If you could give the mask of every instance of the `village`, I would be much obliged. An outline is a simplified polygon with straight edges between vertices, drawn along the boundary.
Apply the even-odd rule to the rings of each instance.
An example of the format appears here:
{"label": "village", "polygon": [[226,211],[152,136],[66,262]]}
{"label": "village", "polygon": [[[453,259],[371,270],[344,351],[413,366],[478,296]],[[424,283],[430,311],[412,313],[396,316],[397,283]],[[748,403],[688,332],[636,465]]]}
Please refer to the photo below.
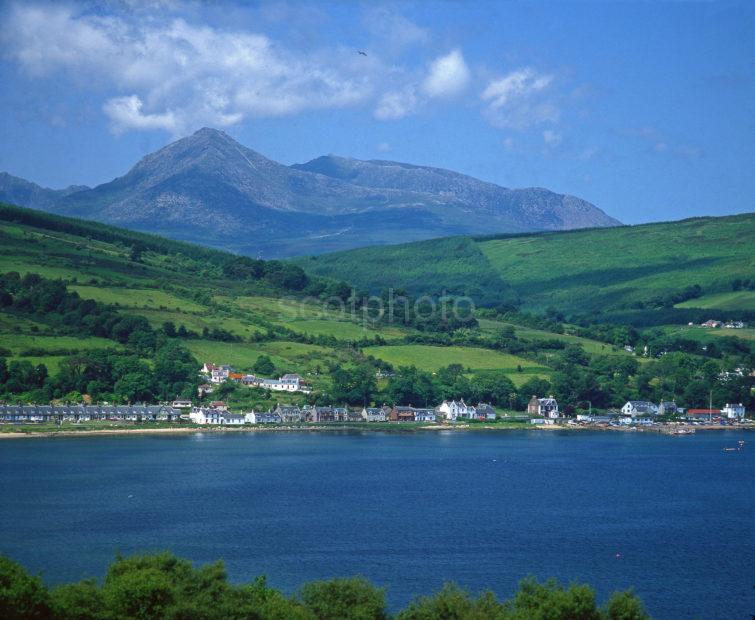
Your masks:
{"label": "village", "polygon": [[[593,412],[591,405],[588,410],[570,415],[563,414],[554,396],[540,397],[533,395],[527,405],[526,412],[498,412],[490,403],[466,404],[463,399],[445,400],[436,406],[418,407],[400,404],[356,407],[344,405],[300,405],[279,403],[265,411],[231,411],[225,402],[218,400],[196,405],[191,399],[180,399],[155,405],[151,404],[116,405],[107,403],[66,405],[0,405],[0,424],[75,424],[103,421],[138,424],[160,423],[191,424],[201,426],[233,427],[278,425],[287,427],[317,424],[357,424],[384,423],[458,426],[464,423],[500,423],[511,422],[545,428],[570,427],[621,428],[673,428],[681,424],[686,426],[748,424],[744,405],[727,403],[722,408],[686,409],[672,401],[654,402],[635,400],[627,401],[620,409]],[[232,382],[251,388],[306,395],[312,394],[311,386],[298,374],[285,374],[278,378],[264,378],[237,372],[229,365],[217,365],[208,362],[203,364],[199,374],[202,383],[198,386],[198,397],[203,400],[221,384]]]}
{"label": "village", "polygon": [[194,406],[190,400],[179,400],[158,405],[0,405],[0,424],[55,424],[106,421],[138,424],[159,422],[230,427],[269,425],[299,426],[310,424],[344,423],[348,424],[393,423],[397,424],[414,423],[449,426],[477,422],[516,422],[545,427],[574,426],[613,427],[658,427],[678,425],[712,425],[750,424],[742,404],[727,404],[721,409],[682,409],[672,402],[653,403],[645,401],[628,401],[620,410],[594,414],[590,412],[565,417],[559,410],[558,402],[552,397],[532,396],[525,415],[501,415],[489,404],[468,405],[462,400],[447,400],[434,407],[415,407],[408,405],[369,407],[327,406],[280,404],[266,411],[231,412],[225,402],[213,401],[204,406]]}

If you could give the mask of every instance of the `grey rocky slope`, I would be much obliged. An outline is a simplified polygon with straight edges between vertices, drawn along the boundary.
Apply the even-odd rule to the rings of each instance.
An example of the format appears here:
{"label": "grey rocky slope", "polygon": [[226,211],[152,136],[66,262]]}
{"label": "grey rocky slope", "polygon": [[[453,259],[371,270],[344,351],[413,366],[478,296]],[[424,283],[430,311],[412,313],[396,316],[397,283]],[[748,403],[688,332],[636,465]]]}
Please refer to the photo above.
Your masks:
{"label": "grey rocky slope", "polygon": [[537,188],[512,190],[446,170],[382,161],[362,161],[328,156],[290,167],[273,161],[237,143],[226,134],[206,127],[143,158],[126,175],[92,189],[46,190],[30,183],[24,191],[18,184],[7,190],[0,176],[0,200],[49,211],[101,221],[268,258],[318,253],[377,244],[402,242],[449,235],[550,230],[613,225],[619,223],[586,201]]}

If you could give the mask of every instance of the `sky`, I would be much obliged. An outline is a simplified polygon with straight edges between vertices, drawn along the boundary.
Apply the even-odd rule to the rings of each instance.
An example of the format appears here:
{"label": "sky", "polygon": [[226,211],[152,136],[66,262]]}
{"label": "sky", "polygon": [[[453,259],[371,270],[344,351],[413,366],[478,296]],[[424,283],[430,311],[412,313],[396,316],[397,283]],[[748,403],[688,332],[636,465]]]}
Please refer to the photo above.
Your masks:
{"label": "sky", "polygon": [[0,169],[48,187],[101,184],[125,173],[139,158],[206,125],[224,130],[242,144],[288,165],[328,154],[367,159],[384,159],[448,168],[508,187],[542,187],[584,198],[626,224],[755,211],[755,2],[514,2],[414,1],[400,2],[316,1],[219,2],[125,0],[90,2],[0,2]]}

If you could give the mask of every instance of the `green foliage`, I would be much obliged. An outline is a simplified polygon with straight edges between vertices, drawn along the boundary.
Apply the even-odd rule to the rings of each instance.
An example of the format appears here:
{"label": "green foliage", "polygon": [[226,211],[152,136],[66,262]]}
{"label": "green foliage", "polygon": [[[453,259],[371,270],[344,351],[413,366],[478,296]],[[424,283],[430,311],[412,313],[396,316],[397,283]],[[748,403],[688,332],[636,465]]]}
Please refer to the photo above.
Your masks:
{"label": "green foliage", "polygon": [[50,617],[50,597],[40,578],[31,576],[18,564],[3,556],[0,556],[0,618],[7,620],[31,620],[35,618],[45,619]]}
{"label": "green foliage", "polygon": [[365,405],[369,404],[377,392],[377,385],[374,366],[362,364],[351,368],[343,367],[337,367],[331,372],[332,384],[331,398],[333,402],[340,403],[360,404]]}
{"label": "green foliage", "polygon": [[601,615],[596,605],[595,593],[589,586],[573,584],[567,588],[563,588],[554,580],[550,580],[543,584],[538,583],[533,577],[521,581],[519,590],[513,599],[511,607],[514,612],[514,617],[531,620],[600,620]]}
{"label": "green foliage", "polygon": [[266,355],[260,355],[255,362],[253,366],[253,370],[261,375],[270,376],[274,374],[276,370],[275,366],[270,357]]}
{"label": "green foliage", "polygon": [[300,595],[302,601],[314,614],[318,620],[328,620],[332,619],[347,620],[382,620],[388,617],[385,608],[385,596],[383,590],[377,589],[366,580],[362,578],[349,578],[327,581],[313,582],[305,585],[301,590]]}
{"label": "green foliage", "polygon": [[445,584],[440,592],[432,596],[420,597],[411,602],[407,608],[398,614],[397,620],[493,620],[506,618],[504,607],[497,601],[492,593],[485,593],[474,599],[469,593],[452,584]]}
{"label": "green foliage", "polygon": [[[0,616],[5,620],[22,620],[55,618],[59,620],[244,620],[253,619],[276,620],[386,620],[390,617],[386,609],[385,592],[361,577],[345,578],[314,582],[304,585],[296,596],[288,597],[267,585],[265,577],[259,577],[249,584],[237,586],[229,583],[223,563],[217,562],[196,568],[189,562],[167,552],[154,555],[119,557],[111,564],[101,587],[93,580],[59,586],[49,592],[39,578],[30,576],[21,566],[0,555]],[[594,592],[589,586],[573,584],[566,588],[551,580],[542,584],[529,577],[523,581],[512,600],[499,602],[493,593],[487,592],[474,596],[452,584],[447,584],[436,594],[417,598],[396,615],[397,620],[648,620],[642,603],[632,591],[614,593],[602,609],[597,606]]]}
{"label": "green foliage", "polygon": [[76,583],[59,586],[51,590],[51,606],[56,617],[72,620],[99,620],[105,618],[104,610],[105,604],[102,593],[95,580],[91,579]]}
{"label": "green foliage", "polygon": [[604,613],[605,620],[649,620],[650,617],[645,610],[642,601],[631,591],[617,592],[612,594],[605,606]]}

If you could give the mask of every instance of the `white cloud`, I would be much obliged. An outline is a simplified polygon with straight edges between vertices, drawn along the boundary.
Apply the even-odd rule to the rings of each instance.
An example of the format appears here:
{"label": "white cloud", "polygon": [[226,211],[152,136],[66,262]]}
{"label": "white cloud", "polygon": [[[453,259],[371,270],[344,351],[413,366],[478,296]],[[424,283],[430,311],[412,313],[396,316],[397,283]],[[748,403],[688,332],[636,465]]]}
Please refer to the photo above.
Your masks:
{"label": "white cloud", "polygon": [[391,151],[391,145],[386,142],[382,142],[377,145],[377,150],[380,152],[387,152]]}
{"label": "white cloud", "polygon": [[429,72],[422,85],[423,91],[431,97],[447,97],[455,95],[464,90],[470,81],[470,72],[460,50],[455,48],[449,54],[436,58],[431,64]]}
{"label": "white cloud", "polygon": [[356,66],[352,50],[326,50],[320,53],[297,53],[276,44],[263,34],[224,30],[157,16],[130,21],[128,15],[77,14],[68,6],[16,4],[7,13],[1,43],[5,55],[15,60],[31,77],[65,74],[84,87],[112,92],[103,108],[117,130],[162,128],[180,135],[202,124],[226,126],[247,118],[291,115],[307,110],[348,106],[363,102],[372,96],[381,79],[381,66],[376,61]]}
{"label": "white cloud", "polygon": [[415,111],[419,102],[413,87],[408,87],[400,91],[391,91],[383,95],[380,99],[374,113],[375,118],[379,120],[398,120]]}
{"label": "white cloud", "polygon": [[547,97],[554,78],[551,74],[539,73],[531,68],[522,68],[504,76],[491,80],[481,94],[481,100],[487,103],[484,113],[489,122],[496,127],[504,128],[525,129],[531,126],[546,123],[554,123],[559,120],[560,112],[552,97]]}
{"label": "white cloud", "polygon": [[111,120],[116,131],[120,131],[125,128],[142,129],[162,129],[173,132],[176,128],[176,117],[171,111],[161,114],[146,114],[142,112],[143,103],[139,97],[135,95],[113,98],[107,101],[103,108],[105,112]]}

